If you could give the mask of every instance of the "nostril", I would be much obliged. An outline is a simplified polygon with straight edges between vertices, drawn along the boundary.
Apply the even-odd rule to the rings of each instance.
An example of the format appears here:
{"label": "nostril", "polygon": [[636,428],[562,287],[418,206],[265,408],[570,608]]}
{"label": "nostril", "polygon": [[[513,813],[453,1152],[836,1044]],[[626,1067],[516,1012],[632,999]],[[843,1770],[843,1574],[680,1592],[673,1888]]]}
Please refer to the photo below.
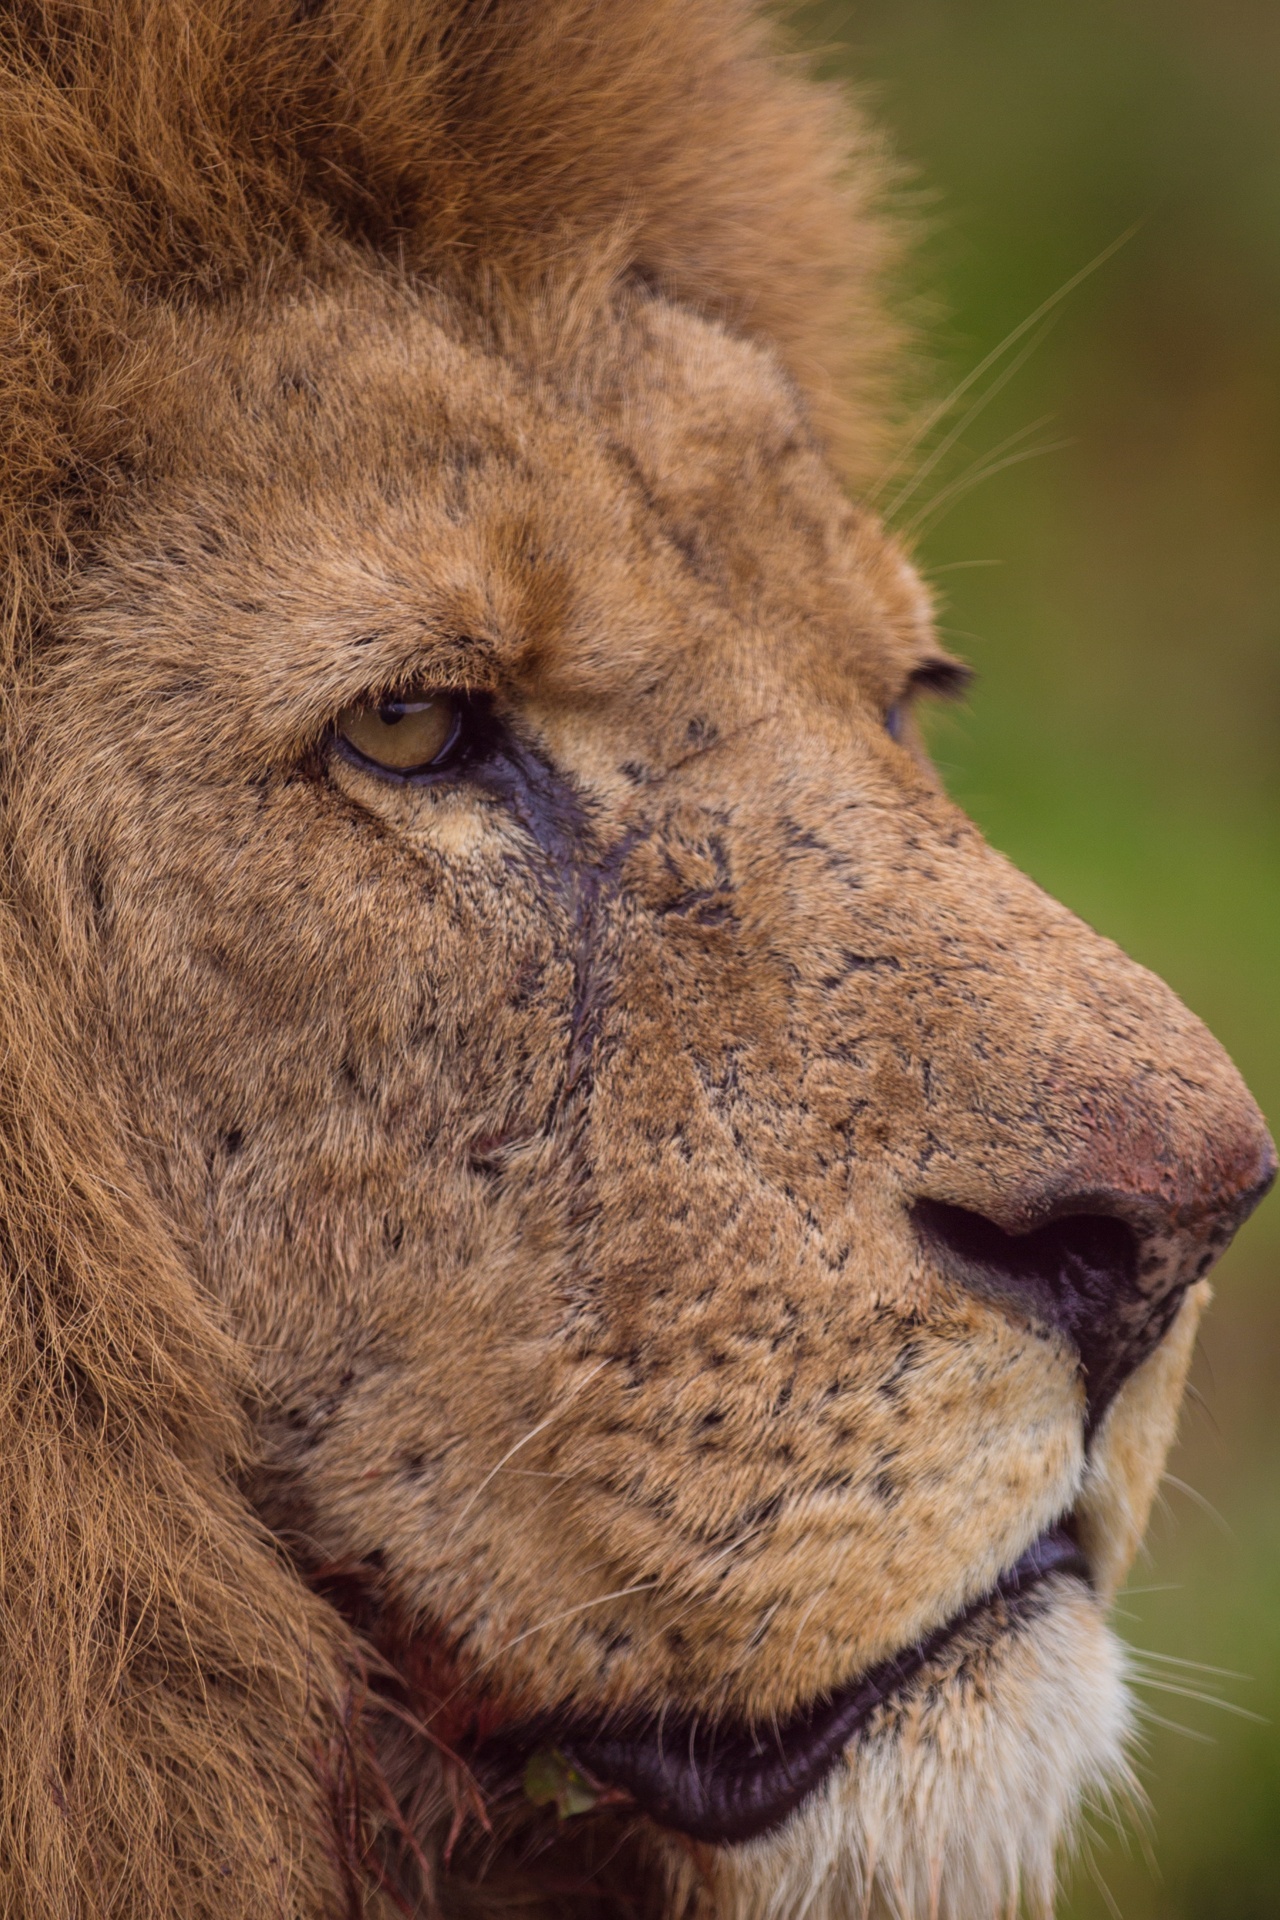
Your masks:
{"label": "nostril", "polygon": [[984,1215],[924,1197],[912,1207],[912,1219],[922,1239],[948,1269],[970,1289],[996,1299],[1060,1330],[1072,1342],[1080,1359],[1093,1426],[1130,1366],[1128,1357],[1134,1353],[1131,1318],[1139,1288],[1139,1239],[1132,1226],[1115,1216],[1089,1213],[1065,1214],[1025,1233],[1010,1234]]}
{"label": "nostril", "polygon": [[934,1200],[922,1199],[915,1204],[914,1219],[926,1237],[946,1248],[952,1256],[996,1279],[1011,1282],[1053,1303],[1055,1318],[1069,1332],[1080,1319],[1107,1316],[1113,1307],[1117,1290],[1131,1287],[1137,1270],[1138,1242],[1131,1226],[1119,1218],[1097,1214],[1065,1215],[1024,1234],[1009,1234],[985,1216]]}

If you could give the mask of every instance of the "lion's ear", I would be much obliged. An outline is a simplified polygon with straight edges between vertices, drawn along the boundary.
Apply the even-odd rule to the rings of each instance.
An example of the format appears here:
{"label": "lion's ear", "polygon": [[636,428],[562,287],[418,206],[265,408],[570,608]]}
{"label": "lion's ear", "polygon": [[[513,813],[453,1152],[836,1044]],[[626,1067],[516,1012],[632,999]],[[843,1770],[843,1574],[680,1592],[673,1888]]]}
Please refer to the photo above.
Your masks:
{"label": "lion's ear", "polygon": [[45,1913],[174,1920],[174,1916],[325,1915],[347,1911],[328,1795],[352,1769],[342,1750],[341,1650],[325,1637],[337,1626],[306,1593],[256,1526],[232,1484],[241,1431],[235,1408],[236,1356],[205,1311],[120,1159],[18,946],[13,917],[0,913],[0,1831],[0,1909],[28,1913],[35,1888]]}

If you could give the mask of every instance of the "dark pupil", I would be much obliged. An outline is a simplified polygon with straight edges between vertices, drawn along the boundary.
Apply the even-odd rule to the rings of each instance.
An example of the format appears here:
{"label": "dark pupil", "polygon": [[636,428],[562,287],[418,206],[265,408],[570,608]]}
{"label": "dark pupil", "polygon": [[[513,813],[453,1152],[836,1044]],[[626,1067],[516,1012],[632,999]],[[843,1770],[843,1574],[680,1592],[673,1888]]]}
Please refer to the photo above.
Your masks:
{"label": "dark pupil", "polygon": [[397,701],[391,701],[379,706],[379,719],[385,726],[394,726],[404,719],[411,709],[408,703]]}

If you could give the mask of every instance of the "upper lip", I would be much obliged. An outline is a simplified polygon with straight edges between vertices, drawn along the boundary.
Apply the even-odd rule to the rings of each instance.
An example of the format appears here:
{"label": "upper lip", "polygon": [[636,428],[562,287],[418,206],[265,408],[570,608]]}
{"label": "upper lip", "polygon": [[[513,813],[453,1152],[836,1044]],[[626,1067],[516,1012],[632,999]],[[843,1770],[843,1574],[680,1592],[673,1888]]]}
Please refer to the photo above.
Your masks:
{"label": "upper lip", "polygon": [[1068,1523],[1048,1528],[988,1591],[922,1640],[899,1651],[839,1689],[801,1708],[783,1723],[758,1728],[667,1714],[595,1719],[551,1715],[493,1740],[476,1758],[504,1765],[551,1746],[615,1804],[624,1797],[653,1821],[702,1841],[725,1844],[749,1840],[777,1828],[830,1773],[857,1732],[877,1709],[902,1691],[967,1624],[1000,1600],[1013,1618],[1028,1610],[1036,1590],[1053,1574],[1089,1580],[1088,1566]]}

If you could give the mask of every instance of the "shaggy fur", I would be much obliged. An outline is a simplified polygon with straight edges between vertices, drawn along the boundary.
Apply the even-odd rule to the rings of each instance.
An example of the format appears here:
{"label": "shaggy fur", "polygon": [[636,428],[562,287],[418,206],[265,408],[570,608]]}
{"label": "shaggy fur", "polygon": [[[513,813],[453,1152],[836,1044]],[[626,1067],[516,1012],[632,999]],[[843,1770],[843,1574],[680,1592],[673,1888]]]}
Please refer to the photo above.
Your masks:
{"label": "shaggy fur", "polygon": [[770,35],[742,0],[656,0],[615,8],[593,1],[336,0],[294,7],[271,0],[122,0],[107,7],[37,1],[5,6],[0,21],[0,273],[5,289],[0,407],[0,505],[10,624],[31,620],[30,579],[60,551],[68,515],[92,505],[123,422],[86,398],[107,365],[128,363],[138,306],[224,294],[238,285],[325,271],[350,242],[374,271],[390,262],[474,289],[488,276],[527,292],[587,261],[642,280],[772,341],[863,474],[881,451],[883,385],[896,341],[879,296],[889,228],[870,211],[882,197],[884,165],[841,103],[774,59]]}
{"label": "shaggy fur", "polygon": [[[738,0],[121,1],[104,8],[36,1],[0,12],[0,203],[5,206],[0,498],[5,594],[0,1130],[4,1495],[0,1559],[0,1913],[150,1920],[419,1915],[912,1916],[973,1920],[1051,1901],[1054,1852],[1082,1796],[1120,1779],[1127,1710],[1104,1609],[1137,1546],[1174,1422],[1208,1265],[1271,1172],[1270,1143],[1230,1063],[1167,991],[1006,867],[944,798],[905,717],[918,686],[948,677],[921,583],[883,528],[842,493],[880,458],[897,335],[881,308],[883,162],[838,101],[793,69]],[[672,1713],[768,1727],[973,1606],[970,1622],[870,1722],[828,1784],[778,1833],[734,1849],[693,1846],[608,1803],[562,1825],[482,1757],[486,1738],[550,1715]],[[1121,1214],[1141,1241],[1141,1268],[1092,1363],[1044,1305],[982,1280],[912,1221],[918,1200],[979,1214],[1011,1236],[1063,1211]],[[465,691],[490,732],[458,778],[395,785],[340,750],[338,715],[404,689]],[[1050,1579],[1029,1611],[975,1604],[1045,1528],[1070,1512],[1093,1577]]]}

